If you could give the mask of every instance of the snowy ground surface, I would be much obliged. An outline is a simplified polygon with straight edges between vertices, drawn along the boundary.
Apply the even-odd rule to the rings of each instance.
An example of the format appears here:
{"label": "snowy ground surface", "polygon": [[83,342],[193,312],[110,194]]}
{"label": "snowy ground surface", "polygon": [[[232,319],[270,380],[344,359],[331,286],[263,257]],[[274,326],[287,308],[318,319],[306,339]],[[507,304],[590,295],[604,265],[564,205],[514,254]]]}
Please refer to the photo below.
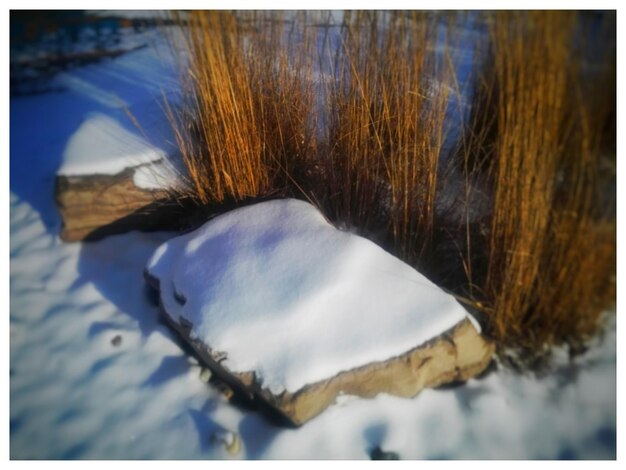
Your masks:
{"label": "snowy ground surface", "polygon": [[[142,166],[134,173],[134,181],[137,186],[150,189],[174,185],[180,166],[175,139],[167,117],[165,99],[174,110],[178,102],[177,60],[172,56],[170,47],[158,30],[153,29],[139,33],[125,32],[119,36],[113,50],[132,50],[116,58],[107,58],[79,67],[67,67],[57,71],[46,80],[39,78],[21,84],[19,99],[14,96],[11,100],[23,103],[18,113],[24,113],[24,123],[18,126],[11,124],[11,150],[17,140],[30,148],[20,159],[28,159],[41,153],[46,153],[44,160],[49,169],[63,175],[116,174],[129,167]],[[56,136],[52,146],[38,137],[42,134]],[[12,171],[29,171],[30,167],[25,163]],[[78,45],[82,44],[84,34],[80,32]],[[21,116],[11,114],[12,121]],[[65,50],[70,55],[74,50]]]}
{"label": "snowy ground surface", "polygon": [[259,414],[230,404],[214,387],[201,381],[199,364],[159,319],[155,298],[145,286],[142,270],[157,247],[175,235],[171,233],[127,233],[93,243],[65,244],[58,239],[60,220],[52,198],[54,177],[69,142],[84,121],[97,112],[115,120],[129,132],[137,132],[114,96],[139,109],[150,109],[164,79],[156,55],[146,48],[116,58],[63,73],[58,91],[11,98],[10,109],[10,449],[11,458],[91,458],[95,459],[184,458],[233,458],[215,437],[232,430],[242,437],[242,450],[235,458],[264,459],[343,458],[366,459],[375,447],[398,453],[401,458],[616,458],[616,384],[615,321],[609,322],[606,332],[586,353],[570,363],[564,356],[553,373],[543,378],[521,376],[502,369],[456,388],[425,391],[411,400],[382,395],[372,400],[346,398],[299,429],[279,428]]}

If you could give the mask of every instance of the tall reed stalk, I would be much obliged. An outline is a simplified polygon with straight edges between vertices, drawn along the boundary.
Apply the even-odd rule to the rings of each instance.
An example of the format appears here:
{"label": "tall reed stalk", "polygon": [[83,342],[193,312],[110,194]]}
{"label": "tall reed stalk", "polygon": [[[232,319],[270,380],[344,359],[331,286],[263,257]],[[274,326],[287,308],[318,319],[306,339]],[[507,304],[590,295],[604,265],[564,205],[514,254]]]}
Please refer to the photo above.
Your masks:
{"label": "tall reed stalk", "polygon": [[605,122],[612,104],[591,112],[593,97],[582,94],[582,57],[574,46],[575,34],[580,32],[579,16],[572,12],[498,12],[489,17],[490,54],[477,86],[471,143],[466,156],[469,170],[486,172],[493,197],[490,233],[488,237],[488,261],[483,281],[484,309],[488,315],[489,330],[501,345],[540,355],[547,345],[567,343],[572,345],[596,330],[600,314],[610,300],[611,264],[614,260],[614,239],[594,215],[594,193],[599,189],[595,174],[600,158],[598,142],[600,134],[590,123],[597,118]]}
{"label": "tall reed stalk", "polygon": [[443,84],[446,72],[438,50],[439,17],[421,12],[404,13],[354,12],[345,14],[341,35],[341,44],[335,52],[336,80],[330,94],[329,158],[333,166],[327,178],[333,207],[344,222],[368,232],[387,225],[391,233],[396,252],[409,262],[416,262],[432,233],[439,158],[442,150],[444,125],[448,96],[447,88]]}
{"label": "tall reed stalk", "polygon": [[187,171],[188,183],[186,193],[201,204],[212,204],[277,194],[285,190],[287,177],[314,146],[315,137],[312,119],[311,43],[306,33],[299,35],[286,30],[286,21],[281,14],[255,12],[238,17],[235,13],[220,11],[192,11],[185,18],[183,45],[188,57],[187,67],[182,75],[183,105],[178,109],[168,107],[179,147]]}

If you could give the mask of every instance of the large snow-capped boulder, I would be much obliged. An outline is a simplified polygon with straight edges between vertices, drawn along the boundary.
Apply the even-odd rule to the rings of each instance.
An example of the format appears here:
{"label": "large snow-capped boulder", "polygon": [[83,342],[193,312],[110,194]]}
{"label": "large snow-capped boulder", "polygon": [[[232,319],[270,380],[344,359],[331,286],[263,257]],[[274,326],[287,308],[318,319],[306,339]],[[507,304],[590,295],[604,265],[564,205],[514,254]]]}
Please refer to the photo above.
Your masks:
{"label": "large snow-capped boulder", "polygon": [[163,313],[171,325],[191,344],[198,354],[217,374],[250,397],[264,400],[294,423],[301,424],[320,413],[341,394],[370,397],[382,392],[408,397],[417,394],[421,389],[468,378],[482,371],[491,359],[494,347],[479,334],[478,326],[458,302],[415,270],[366,239],[337,229],[328,223],[317,209],[303,201],[286,199],[270,201],[238,209],[215,218],[196,230],[168,241],[157,249],[146,268],[146,278],[159,290]]}
{"label": "large snow-capped boulder", "polygon": [[166,203],[168,190],[176,184],[179,170],[164,149],[151,144],[139,135],[128,130],[113,118],[100,114],[93,114],[87,118],[70,139],[65,149],[62,164],[57,173],[55,188],[55,198],[63,223],[61,238],[66,241],[75,241],[87,239],[96,239],[107,234],[139,229],[173,228],[169,219],[176,205]]}

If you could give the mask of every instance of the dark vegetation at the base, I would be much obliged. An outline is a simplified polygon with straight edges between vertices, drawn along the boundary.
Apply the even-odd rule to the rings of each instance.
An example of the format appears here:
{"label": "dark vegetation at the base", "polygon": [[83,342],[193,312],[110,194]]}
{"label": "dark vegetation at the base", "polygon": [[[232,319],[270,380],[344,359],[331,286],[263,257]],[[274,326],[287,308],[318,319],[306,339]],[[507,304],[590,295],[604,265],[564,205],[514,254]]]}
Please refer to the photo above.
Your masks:
{"label": "dark vegetation at the base", "polygon": [[[487,333],[498,342],[502,359],[527,366],[540,364],[553,345],[567,344],[574,353],[600,328],[601,313],[615,302],[615,14],[609,11],[599,15],[573,12],[498,12],[469,17],[462,14],[351,12],[338,28],[340,41],[332,41],[328,25],[316,25],[303,12],[288,20],[277,13],[191,12],[187,19],[185,49],[191,60],[183,75],[185,106],[169,112],[188,173],[188,188],[172,195],[197,207],[191,227],[207,220],[205,216],[267,198],[296,197],[311,201],[338,227],[355,229],[414,266],[455,296],[481,319]],[[483,34],[474,51],[469,111],[449,108],[464,102],[455,64],[465,22],[471,20]],[[450,123],[446,116],[457,113],[462,120]]]}
{"label": "dark vegetation at the base", "polygon": [[386,451],[382,450],[380,446],[377,446],[371,450],[370,455],[370,460],[400,460],[400,457],[398,453],[391,451]]}
{"label": "dark vegetation at the base", "polygon": [[88,242],[97,241],[109,236],[124,233],[130,230],[154,231],[167,230],[175,230],[180,231],[188,230],[194,226],[194,221],[196,217],[197,209],[194,205],[177,200],[171,199],[161,199],[140,208],[125,216],[91,231],[83,237],[83,240]]}

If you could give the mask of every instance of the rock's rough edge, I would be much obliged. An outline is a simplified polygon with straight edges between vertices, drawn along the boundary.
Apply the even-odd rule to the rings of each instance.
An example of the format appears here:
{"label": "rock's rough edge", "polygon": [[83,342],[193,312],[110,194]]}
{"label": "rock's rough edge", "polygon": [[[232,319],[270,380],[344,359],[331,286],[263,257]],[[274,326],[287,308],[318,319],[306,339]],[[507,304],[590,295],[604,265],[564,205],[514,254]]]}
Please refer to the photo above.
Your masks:
{"label": "rock's rough edge", "polygon": [[[479,374],[487,368],[495,350],[495,345],[477,332],[470,320],[466,318],[439,336],[403,354],[384,361],[373,362],[357,368],[342,372],[331,378],[308,385],[294,393],[284,392],[278,396],[261,387],[253,371],[243,373],[233,372],[221,364],[226,354],[212,350],[200,340],[190,338],[191,325],[185,321],[175,322],[164,310],[160,301],[162,315],[170,326],[193,348],[200,358],[220,378],[249,399],[260,399],[292,423],[299,426],[321,413],[334,402],[339,395],[351,395],[368,398],[384,393],[404,397],[413,397],[425,388],[434,387],[456,381],[463,381]],[[160,292],[158,279],[150,275],[147,270],[143,273],[148,283]]]}
{"label": "rock's rough edge", "polygon": [[151,228],[160,224],[162,218],[155,214],[153,206],[167,196],[165,191],[138,188],[133,181],[133,176],[138,167],[130,167],[115,175],[103,175],[99,174],[74,176],[60,174],[56,176],[55,187],[55,200],[60,212],[63,225],[60,234],[61,240],[70,242],[101,238],[107,234],[106,227],[112,225],[110,233],[118,233],[136,229]]}

